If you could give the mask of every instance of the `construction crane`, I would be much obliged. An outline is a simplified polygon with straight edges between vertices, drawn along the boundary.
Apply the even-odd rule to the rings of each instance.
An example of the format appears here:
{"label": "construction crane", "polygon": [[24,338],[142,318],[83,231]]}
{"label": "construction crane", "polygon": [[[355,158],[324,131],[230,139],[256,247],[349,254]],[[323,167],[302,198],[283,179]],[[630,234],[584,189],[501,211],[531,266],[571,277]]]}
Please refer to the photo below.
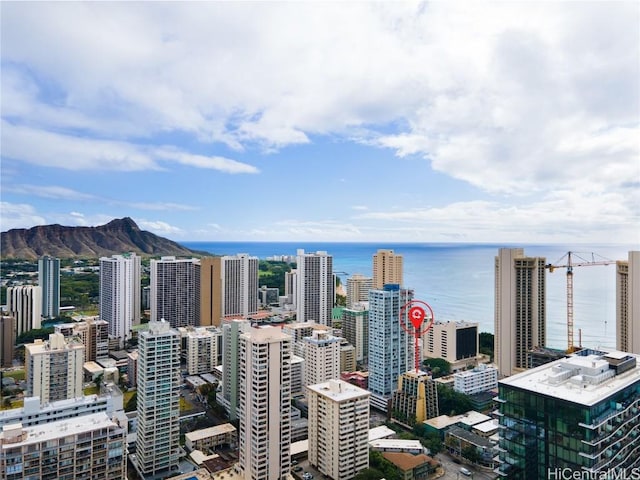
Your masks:
{"label": "construction crane", "polygon": [[[545,266],[551,273],[558,268],[566,268],[567,302],[567,352],[571,353],[575,351],[574,344],[574,322],[573,309],[574,305],[573,298],[573,268],[585,266],[607,265],[616,264],[615,260],[606,259],[598,255],[603,260],[596,260],[596,254],[592,253],[586,254],[591,256],[591,261],[580,256],[580,254],[585,255],[584,253],[569,251],[554,264],[549,264]],[[574,262],[574,258],[578,258],[578,262]],[[563,260],[567,263],[562,264]]]}

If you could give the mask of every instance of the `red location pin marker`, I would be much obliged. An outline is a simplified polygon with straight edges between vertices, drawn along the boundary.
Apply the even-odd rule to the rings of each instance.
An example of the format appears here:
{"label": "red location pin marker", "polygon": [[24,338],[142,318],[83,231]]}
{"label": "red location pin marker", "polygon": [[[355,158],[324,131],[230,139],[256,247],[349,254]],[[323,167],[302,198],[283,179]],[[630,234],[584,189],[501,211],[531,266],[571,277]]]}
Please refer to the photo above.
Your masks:
{"label": "red location pin marker", "polygon": [[411,322],[415,329],[419,329],[426,315],[425,311],[422,307],[418,306],[414,306],[409,309],[408,315]]}

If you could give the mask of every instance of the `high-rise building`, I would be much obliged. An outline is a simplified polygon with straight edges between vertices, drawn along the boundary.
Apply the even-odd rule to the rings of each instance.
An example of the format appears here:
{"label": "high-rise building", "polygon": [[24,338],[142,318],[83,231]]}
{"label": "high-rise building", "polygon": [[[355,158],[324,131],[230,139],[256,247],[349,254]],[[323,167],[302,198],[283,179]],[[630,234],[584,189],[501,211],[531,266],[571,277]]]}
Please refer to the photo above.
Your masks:
{"label": "high-rise building", "polygon": [[54,326],[56,332],[62,334],[66,337],[76,336],[79,337],[85,348],[85,362],[94,361],[98,359],[108,357],[109,344],[108,331],[108,323],[98,317],[86,317],[83,321],[66,324],[58,324]]}
{"label": "high-rise building", "polygon": [[305,358],[305,345],[304,338],[312,336],[314,330],[319,330],[324,331],[330,334],[333,332],[333,328],[313,322],[296,323],[288,323],[282,326],[282,332],[292,337],[292,348],[293,354],[303,358]]}
{"label": "high-rise building", "polygon": [[311,336],[304,338],[305,366],[305,385],[313,385],[324,382],[330,379],[340,379],[340,344],[342,339],[329,334],[325,331],[319,330],[314,330]]}
{"label": "high-rise building", "polygon": [[393,250],[384,249],[380,249],[373,256],[373,288],[379,290],[383,288],[385,284],[394,284],[403,285],[403,255],[395,254]]}
{"label": "high-rise building", "polygon": [[190,259],[178,259],[172,256],[165,256],[158,260],[151,259],[150,264],[150,296],[151,320],[158,321],[162,319],[168,322],[172,328],[200,325],[200,260],[194,258]]}
{"label": "high-rise building", "polygon": [[109,335],[118,340],[121,347],[126,340],[131,338],[132,326],[140,323],[141,309],[141,286],[140,282],[141,266],[141,258],[134,253],[129,253],[121,255],[114,255],[110,258],[104,257],[100,258],[100,319],[109,322]]}
{"label": "high-rise building", "polygon": [[297,271],[298,270],[294,269],[288,272],[285,272],[285,303],[292,305],[295,307],[295,303],[297,299]]}
{"label": "high-rise building", "polygon": [[474,323],[462,321],[451,321],[447,322],[435,322],[429,330],[424,335],[424,346],[423,353],[425,358],[443,358],[449,362],[453,371],[465,368],[476,363],[479,351],[478,323]]}
{"label": "high-rise building", "polygon": [[242,253],[234,256],[210,257],[205,257],[201,259],[200,325],[205,326],[215,325],[220,327],[223,319],[240,318],[246,318],[258,311],[259,296],[258,283],[258,258]]}
{"label": "high-rise building", "polygon": [[359,274],[355,274],[347,279],[347,291],[346,308],[352,308],[357,304],[368,301],[368,291],[373,288],[373,278]]}
{"label": "high-rise building", "polygon": [[355,348],[353,345],[349,344],[347,340],[341,337],[340,354],[340,372],[352,372],[356,371],[357,363],[355,357]]}
{"label": "high-rise building", "polygon": [[368,360],[369,324],[368,296],[367,302],[354,304],[350,307],[343,309],[342,314],[342,332],[347,341],[355,347],[356,362],[365,362]]}
{"label": "high-rise building", "polygon": [[315,253],[305,253],[303,249],[297,249],[297,282],[296,293],[297,297],[295,303],[298,323],[311,321],[325,325],[332,326],[332,313],[335,297],[335,278],[333,272],[333,257],[325,251],[319,251]]}
{"label": "high-rise building", "polygon": [[239,338],[239,401],[238,406],[239,428],[239,470],[246,480],[255,479],[288,480],[291,462],[290,452],[291,438],[291,338],[276,327],[265,327],[241,334]]}
{"label": "high-rise building", "polygon": [[499,381],[499,396],[496,400],[499,406],[499,454],[500,464],[496,471],[501,477],[511,480],[547,480],[553,478],[633,478],[631,473],[640,471],[640,357],[623,352],[601,352],[585,349],[573,355],[512,376]]}
{"label": "high-rise building", "polygon": [[[401,308],[413,299],[413,290],[402,289],[397,284],[388,284],[381,290],[369,290],[369,389],[372,393],[371,400],[372,406],[387,411],[388,401],[397,387],[397,379],[414,365],[414,343],[400,323],[400,316]],[[409,323],[405,317],[405,323]]]}
{"label": "high-rise building", "polygon": [[7,288],[7,313],[16,319],[16,336],[28,331],[41,328],[42,306],[42,291],[40,286],[28,285],[23,285]]}
{"label": "high-rise building", "polygon": [[186,361],[187,371],[189,375],[197,375],[212,372],[218,364],[218,339],[222,333],[221,331],[212,327],[207,328],[199,327],[201,328],[189,329],[186,333]]}
{"label": "high-rise building", "polygon": [[149,321],[149,330],[138,332],[137,404],[137,427],[135,467],[143,477],[171,471],[178,465],[180,452],[179,445],[180,430],[179,426],[180,350],[180,335],[165,321]]}
{"label": "high-rise building", "polygon": [[7,368],[12,367],[15,350],[15,320],[12,316],[0,315],[0,368]]}
{"label": "high-rise building", "polygon": [[616,305],[617,349],[619,350],[637,354],[640,354],[640,251],[630,251],[628,254],[628,261],[617,261]]}
{"label": "high-rise building", "polygon": [[48,256],[44,256],[39,259],[38,264],[38,283],[42,290],[42,316],[46,318],[58,317],[60,313],[60,259]]}
{"label": "high-rise building", "polygon": [[0,433],[0,470],[5,480],[33,479],[89,479],[120,480],[126,477],[126,429],[110,419],[106,413],[101,412],[68,419],[26,427],[19,423],[6,425]]}
{"label": "high-rise building", "polygon": [[239,362],[239,342],[240,335],[250,331],[251,327],[249,321],[245,320],[232,320],[226,322],[222,325],[223,361],[223,367],[222,398],[220,403],[224,405],[227,410],[230,420],[237,420],[238,396]]}
{"label": "high-rise building", "polygon": [[527,352],[537,347],[544,347],[546,343],[546,280],[545,257],[526,257],[522,248],[500,248],[495,260],[495,358],[500,376],[508,376],[527,367]]}
{"label": "high-rise building", "polygon": [[369,467],[369,392],[356,386],[341,380],[329,380],[329,381],[307,387],[307,393],[309,409],[308,415],[309,445],[308,456],[310,464],[317,468],[321,473],[331,478],[345,480],[353,478],[361,471]]}
{"label": "high-rise building", "polygon": [[425,420],[439,416],[438,402],[436,385],[426,372],[412,370],[404,373],[398,378],[398,389],[393,394],[391,412],[392,419],[397,422],[410,428],[418,424],[422,424]]}
{"label": "high-rise building", "polygon": [[49,335],[49,341],[36,340],[34,343],[25,345],[25,359],[27,388],[28,396],[38,396],[42,405],[55,401],[83,397],[83,380],[84,346],[79,340],[72,338],[67,341],[61,333],[54,333]]}

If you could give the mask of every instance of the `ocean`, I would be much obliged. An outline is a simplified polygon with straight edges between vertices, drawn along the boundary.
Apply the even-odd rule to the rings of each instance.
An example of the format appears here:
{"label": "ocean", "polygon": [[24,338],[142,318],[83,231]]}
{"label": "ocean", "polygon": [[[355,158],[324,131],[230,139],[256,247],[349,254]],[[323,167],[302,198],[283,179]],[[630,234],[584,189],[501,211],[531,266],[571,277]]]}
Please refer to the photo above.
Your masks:
{"label": "ocean", "polygon": [[[433,308],[436,321],[465,320],[479,323],[480,331],[494,333],[494,258],[500,247],[523,247],[527,256],[544,256],[547,264],[566,264],[565,254],[570,250],[586,260],[627,260],[629,250],[637,250],[639,246],[619,245],[568,246],[564,245],[505,245],[453,243],[390,243],[230,242],[181,242],[187,248],[223,255],[246,253],[263,259],[277,255],[295,255],[300,248],[307,252],[324,251],[333,256],[334,270],[345,285],[348,277],[357,273],[372,276],[372,255],[379,249],[391,249],[404,256],[404,282],[406,287],[414,289],[416,299],[427,302]],[[578,329],[582,330],[582,345],[592,347],[615,348],[616,308],[616,265],[592,265],[574,268],[574,317],[575,345],[579,342]],[[547,273],[547,346],[554,348],[566,348],[566,268],[560,268]],[[574,257],[574,263],[581,261]]]}

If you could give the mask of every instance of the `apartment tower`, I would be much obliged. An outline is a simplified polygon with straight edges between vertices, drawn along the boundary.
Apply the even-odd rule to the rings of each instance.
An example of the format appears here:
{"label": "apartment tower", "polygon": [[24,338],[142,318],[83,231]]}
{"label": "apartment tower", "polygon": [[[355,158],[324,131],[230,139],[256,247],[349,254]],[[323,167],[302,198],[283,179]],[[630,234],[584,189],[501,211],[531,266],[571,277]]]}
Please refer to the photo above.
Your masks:
{"label": "apartment tower", "polygon": [[369,340],[369,319],[368,300],[367,302],[355,304],[342,310],[342,332],[347,341],[355,347],[355,356],[357,362],[366,362],[368,358]]}
{"label": "apartment tower", "polygon": [[333,257],[325,251],[319,251],[315,253],[305,253],[303,249],[297,249],[297,271],[296,276],[297,282],[295,303],[298,323],[311,321],[328,326],[332,326],[332,312],[335,296],[335,278],[333,272]]}
{"label": "apartment tower", "polygon": [[126,340],[131,339],[132,326],[140,323],[141,303],[141,288],[140,283],[141,259],[134,252],[121,255],[114,255],[109,258],[103,256],[100,260],[100,319],[107,321],[109,325],[109,336],[118,340],[121,347]]}
{"label": "apartment tower", "polygon": [[398,284],[387,284],[382,290],[374,289],[369,292],[369,389],[372,393],[371,400],[371,405],[381,410],[387,411],[389,400],[396,389],[398,377],[410,369],[414,364],[414,343],[399,321],[401,308],[413,299],[413,291],[400,288]]}
{"label": "apartment tower", "polygon": [[38,283],[42,290],[42,316],[46,318],[58,317],[60,313],[60,259],[48,256],[44,256],[38,260]]}
{"label": "apartment tower", "polygon": [[526,257],[522,248],[501,248],[495,259],[495,358],[500,376],[508,376],[527,367],[527,353],[537,347],[544,347],[546,342],[546,282],[545,257]]}
{"label": "apartment tower", "polygon": [[251,327],[249,321],[245,320],[232,320],[224,323],[222,327],[223,357],[223,377],[222,402],[218,402],[225,406],[229,415],[230,420],[237,420],[238,395],[239,345],[240,339],[240,335],[250,331]]}
{"label": "apartment tower", "polygon": [[628,254],[628,261],[616,261],[616,313],[617,339],[616,346],[618,350],[638,354],[640,354],[640,251],[630,251]]}
{"label": "apartment tower", "polygon": [[359,303],[368,301],[368,291],[373,288],[373,279],[360,274],[355,274],[347,279],[347,296],[346,307],[350,308]]}
{"label": "apartment tower", "polygon": [[171,328],[167,321],[150,321],[148,330],[140,332],[138,336],[137,401],[137,413],[138,425],[137,429],[135,466],[142,477],[155,476],[161,473],[170,473],[177,467],[180,453],[179,445],[180,429],[179,421],[180,375],[180,337],[177,331]]}
{"label": "apartment tower", "polygon": [[288,480],[291,462],[290,452],[291,436],[291,338],[275,327],[266,327],[252,330],[239,336],[239,382],[238,386],[239,448],[239,460],[238,467],[243,477],[247,480],[261,479],[270,480]]}
{"label": "apartment tower", "polygon": [[200,325],[200,260],[194,258],[190,259],[177,259],[172,256],[167,256],[157,260],[150,260],[150,296],[151,320],[158,321],[162,319],[168,322],[172,328]]}
{"label": "apartment tower", "polygon": [[309,448],[308,452],[309,462],[323,474],[330,478],[344,480],[352,479],[361,471],[368,468],[369,464],[369,400],[370,392],[342,380],[329,380],[329,381],[307,387],[307,394],[309,410],[308,415]]}
{"label": "apartment tower", "polygon": [[259,292],[258,287],[258,258],[243,253],[233,256],[211,257],[201,258],[200,325],[205,326],[221,326],[223,319],[240,318],[246,318],[258,311]]}
{"label": "apartment tower", "polygon": [[394,284],[403,285],[403,255],[395,254],[393,250],[384,249],[380,249],[373,256],[373,288],[379,290],[383,288],[385,284]]}
{"label": "apartment tower", "polygon": [[21,285],[23,286],[8,287],[6,295],[7,303],[7,313],[16,319],[16,336],[33,329],[38,329],[41,327],[42,307],[42,290],[40,286],[28,285]]}
{"label": "apartment tower", "polygon": [[340,374],[341,338],[329,334],[328,332],[320,330],[314,330],[311,336],[304,338],[305,368],[305,385],[313,385],[324,382],[331,379],[340,379]]}
{"label": "apartment tower", "polygon": [[83,397],[83,369],[85,348],[81,342],[75,338],[67,340],[61,333],[54,333],[49,335],[49,341],[36,340],[34,343],[25,345],[25,360],[28,397],[38,396],[42,405],[61,400]]}

